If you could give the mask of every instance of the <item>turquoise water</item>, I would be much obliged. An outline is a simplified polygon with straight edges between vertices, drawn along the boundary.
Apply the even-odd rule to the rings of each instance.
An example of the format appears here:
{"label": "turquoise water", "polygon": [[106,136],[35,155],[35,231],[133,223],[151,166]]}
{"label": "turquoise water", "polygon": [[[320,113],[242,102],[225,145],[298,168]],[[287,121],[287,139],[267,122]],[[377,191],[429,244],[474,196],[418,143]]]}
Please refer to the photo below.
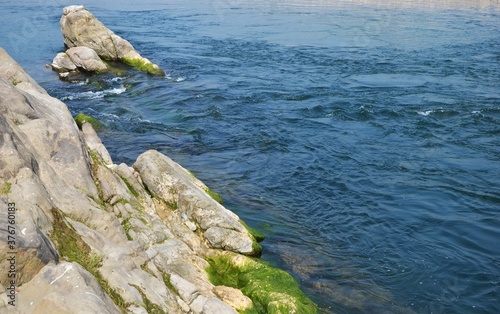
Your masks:
{"label": "turquoise water", "polygon": [[99,19],[121,36],[128,39],[144,56],[159,64],[168,74],[166,78],[153,78],[132,70],[117,78],[111,75],[90,77],[74,82],[60,82],[55,74],[44,67],[64,47],[58,23],[65,1],[29,1],[14,5],[0,0],[1,27],[0,43],[50,94],[64,100],[74,114],[82,112],[99,118],[109,127],[100,134],[115,162],[132,163],[140,152],[156,148],[188,168],[225,198],[225,205],[267,235],[263,258],[291,272],[309,296],[327,313],[500,313],[500,24],[500,5],[495,1],[308,1],[277,0],[149,1],[139,3],[82,1]]}

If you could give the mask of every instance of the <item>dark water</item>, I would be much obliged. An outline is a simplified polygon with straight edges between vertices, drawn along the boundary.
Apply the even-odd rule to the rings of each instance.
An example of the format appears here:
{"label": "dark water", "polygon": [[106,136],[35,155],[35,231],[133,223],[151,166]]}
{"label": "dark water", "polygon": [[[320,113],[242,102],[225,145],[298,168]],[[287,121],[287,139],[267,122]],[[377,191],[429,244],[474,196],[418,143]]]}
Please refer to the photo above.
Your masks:
{"label": "dark water", "polygon": [[95,116],[109,126],[100,134],[115,161],[132,164],[138,154],[148,149],[158,149],[184,165],[225,198],[225,205],[266,235],[264,259],[289,270],[326,313],[500,313],[500,6],[497,1],[371,1],[309,1],[279,0],[151,1],[136,3],[81,1],[106,25],[131,42],[144,55],[160,65],[169,75],[165,78],[155,78],[130,70],[121,77],[106,75],[72,83],[59,82],[55,74],[44,67],[63,46],[58,23],[65,1],[28,1],[18,5],[0,1],[0,45],[10,52],[52,95],[64,100],[74,114],[81,112]]}

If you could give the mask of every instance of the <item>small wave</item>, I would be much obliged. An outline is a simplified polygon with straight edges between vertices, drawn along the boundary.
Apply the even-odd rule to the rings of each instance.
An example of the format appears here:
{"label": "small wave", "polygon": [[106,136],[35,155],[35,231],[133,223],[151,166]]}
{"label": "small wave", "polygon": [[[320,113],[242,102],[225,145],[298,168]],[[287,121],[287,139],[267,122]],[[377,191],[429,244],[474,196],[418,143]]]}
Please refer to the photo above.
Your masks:
{"label": "small wave", "polygon": [[175,78],[174,78],[169,74],[168,73],[165,77],[169,80],[173,80],[175,82],[182,82],[186,80],[186,77],[182,77],[182,76]]}
{"label": "small wave", "polygon": [[71,95],[68,95],[61,98],[62,101],[80,99],[96,99],[103,98],[108,95],[117,95],[122,93],[126,91],[126,89],[123,85],[119,87],[105,90],[95,92],[93,91],[82,92]]}
{"label": "small wave", "polygon": [[418,114],[423,116],[427,116],[435,111],[433,110],[429,110],[425,111],[417,111]]}
{"label": "small wave", "polygon": [[110,78],[110,82],[117,82],[122,81],[126,78],[120,77],[115,77],[111,79]]}

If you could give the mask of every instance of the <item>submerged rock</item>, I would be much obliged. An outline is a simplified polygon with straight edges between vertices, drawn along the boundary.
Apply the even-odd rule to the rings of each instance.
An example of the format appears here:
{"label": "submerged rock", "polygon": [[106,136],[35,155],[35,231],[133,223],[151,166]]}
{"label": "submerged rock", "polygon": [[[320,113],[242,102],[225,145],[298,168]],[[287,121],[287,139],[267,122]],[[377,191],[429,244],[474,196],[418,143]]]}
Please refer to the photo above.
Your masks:
{"label": "submerged rock", "polygon": [[140,55],[128,41],[122,38],[109,29],[102,23],[90,12],[82,6],[73,5],[64,8],[60,23],[65,45],[70,48],[74,47],[83,46],[93,49],[103,60],[118,60],[152,75],[165,75],[159,66],[144,58]]}

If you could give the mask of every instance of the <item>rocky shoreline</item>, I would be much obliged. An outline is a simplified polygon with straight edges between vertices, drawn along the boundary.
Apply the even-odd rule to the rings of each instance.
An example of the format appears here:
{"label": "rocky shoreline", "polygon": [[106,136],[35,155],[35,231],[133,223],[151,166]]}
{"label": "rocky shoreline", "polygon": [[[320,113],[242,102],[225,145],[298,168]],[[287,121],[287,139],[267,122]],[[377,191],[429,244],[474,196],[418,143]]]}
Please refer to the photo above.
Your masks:
{"label": "rocky shoreline", "polygon": [[[76,123],[65,104],[48,94],[0,47],[0,207],[4,213],[0,217],[0,269],[13,270],[0,273],[0,312],[15,313],[317,313],[317,306],[306,297],[292,277],[284,271],[273,268],[256,258],[261,254],[261,235],[244,224],[238,216],[218,202],[219,197],[187,170],[166,156],[153,150],[141,154],[133,165],[115,164],[90,123],[81,118]],[[65,14],[76,11],[65,8]]]}

